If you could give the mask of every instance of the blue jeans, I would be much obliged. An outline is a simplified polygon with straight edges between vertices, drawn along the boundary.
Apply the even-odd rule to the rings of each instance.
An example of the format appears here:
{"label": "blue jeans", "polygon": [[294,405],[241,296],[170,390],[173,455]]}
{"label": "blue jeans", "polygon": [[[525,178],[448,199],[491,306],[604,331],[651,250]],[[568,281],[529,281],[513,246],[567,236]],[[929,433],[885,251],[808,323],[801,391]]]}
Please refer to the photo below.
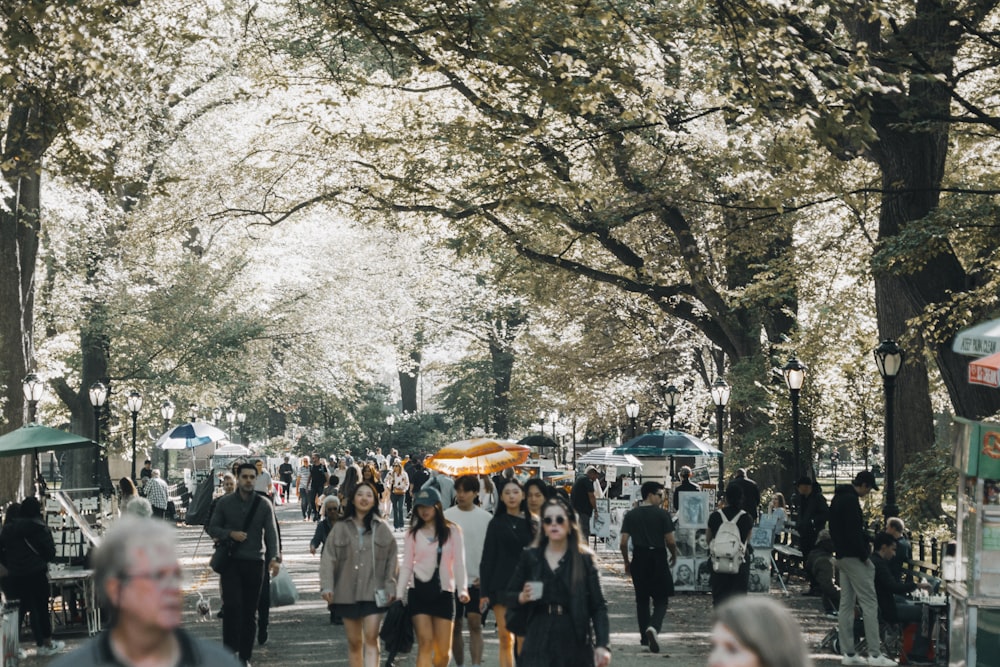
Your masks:
{"label": "blue jeans", "polygon": [[393,521],[395,529],[403,528],[405,524],[405,514],[404,510],[405,494],[391,494]]}

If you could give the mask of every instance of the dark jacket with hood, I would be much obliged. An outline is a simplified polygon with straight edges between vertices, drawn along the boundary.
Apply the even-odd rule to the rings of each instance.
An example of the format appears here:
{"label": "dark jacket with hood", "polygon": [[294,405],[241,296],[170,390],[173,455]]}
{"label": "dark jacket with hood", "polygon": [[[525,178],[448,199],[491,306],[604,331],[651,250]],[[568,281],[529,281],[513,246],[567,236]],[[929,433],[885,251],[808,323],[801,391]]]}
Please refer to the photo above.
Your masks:
{"label": "dark jacket with hood", "polygon": [[51,530],[38,518],[19,518],[4,527],[0,533],[0,562],[8,568],[9,576],[16,577],[46,571],[48,563],[55,559],[55,545]]}
{"label": "dark jacket with hood", "polygon": [[834,546],[837,559],[852,557],[867,561],[871,553],[870,541],[865,528],[864,518],[860,502],[860,497],[852,484],[845,484],[837,487],[830,506],[829,519],[829,528]]}

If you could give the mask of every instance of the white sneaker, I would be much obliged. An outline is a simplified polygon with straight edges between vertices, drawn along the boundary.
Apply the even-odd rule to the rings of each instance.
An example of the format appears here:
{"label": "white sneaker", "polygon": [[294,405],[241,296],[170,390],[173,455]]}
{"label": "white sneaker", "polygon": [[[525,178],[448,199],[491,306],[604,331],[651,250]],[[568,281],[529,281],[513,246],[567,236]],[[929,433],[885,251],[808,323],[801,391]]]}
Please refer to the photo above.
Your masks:
{"label": "white sneaker", "polygon": [[873,657],[869,657],[868,661],[868,665],[872,667],[894,667],[897,665],[896,661],[891,659],[884,655],[881,655]]}
{"label": "white sneaker", "polygon": [[65,648],[65,642],[52,639],[49,645],[44,645],[37,648],[37,655],[42,656],[49,656],[54,655]]}
{"label": "white sneaker", "polygon": [[854,655],[844,655],[841,661],[841,665],[848,666],[860,667],[869,665],[869,661],[864,657],[856,654]]}
{"label": "white sneaker", "polygon": [[651,653],[659,653],[659,645],[657,639],[657,633],[654,627],[648,627],[645,632],[645,637],[647,640],[649,649]]}

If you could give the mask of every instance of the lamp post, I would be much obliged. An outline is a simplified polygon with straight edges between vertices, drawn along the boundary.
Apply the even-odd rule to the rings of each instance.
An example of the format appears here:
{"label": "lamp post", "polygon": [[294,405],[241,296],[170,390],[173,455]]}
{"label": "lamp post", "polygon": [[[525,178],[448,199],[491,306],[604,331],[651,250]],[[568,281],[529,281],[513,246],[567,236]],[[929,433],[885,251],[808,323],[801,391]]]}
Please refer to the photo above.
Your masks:
{"label": "lamp post", "polygon": [[198,413],[198,405],[195,403],[189,403],[189,422],[193,424],[196,421]]}
{"label": "lamp post", "polygon": [[[711,397],[716,407],[716,414],[718,437],[718,444],[720,452],[723,452],[723,432],[724,412],[730,397],[731,389],[727,382],[720,375],[710,388]],[[717,494],[717,498],[721,498],[724,491],[724,454],[720,454],[719,461],[719,472]]]}
{"label": "lamp post", "polygon": [[233,431],[237,416],[237,414],[234,408],[230,407],[226,413],[226,419],[229,426],[229,433],[231,443],[233,440]]}
{"label": "lamp post", "polygon": [[680,392],[677,387],[671,384],[664,391],[664,397],[666,405],[668,409],[669,417],[669,429],[674,431],[674,420],[676,408],[680,402]]}
{"label": "lamp post", "polygon": [[36,373],[29,373],[24,379],[22,384],[23,394],[28,406],[28,423],[34,423],[36,420],[37,404],[44,393],[44,383]]}
{"label": "lamp post", "polygon": [[[163,422],[164,434],[169,430],[171,421],[175,412],[175,406],[173,402],[168,399],[164,399],[161,405],[160,411]],[[163,480],[168,479],[170,459],[170,450],[164,448],[163,452],[164,456],[164,469]],[[197,407],[192,404],[193,409]]]}
{"label": "lamp post", "polygon": [[212,408],[213,425],[218,425],[219,419],[220,421],[222,414],[222,410],[218,407]]}
{"label": "lamp post", "polygon": [[100,485],[100,461],[102,457],[100,454],[101,445],[100,438],[100,421],[101,411],[107,399],[107,388],[102,382],[95,382],[90,387],[88,392],[90,401],[94,411],[94,439],[98,446],[98,456],[95,457],[93,471],[93,483],[96,487]]}
{"label": "lamp post", "polygon": [[132,390],[126,400],[126,404],[127,408],[131,414],[132,422],[132,436],[131,451],[132,455],[131,474],[131,479],[136,480],[136,451],[137,429],[137,418],[143,404],[143,397],[137,390]]}
{"label": "lamp post", "polygon": [[237,421],[239,425],[239,429],[240,443],[245,445],[244,426],[248,415],[244,412],[237,412]]}
{"label": "lamp post", "polygon": [[395,415],[391,413],[386,415],[385,420],[388,427],[389,437],[388,448],[391,449],[393,441],[393,431],[392,431],[395,420]]}
{"label": "lamp post", "polygon": [[639,404],[632,398],[626,405],[625,409],[626,414],[630,421],[631,438],[635,438],[637,434],[637,419],[639,412]]}
{"label": "lamp post", "polygon": [[792,477],[797,478],[801,473],[800,437],[799,430],[799,398],[807,367],[794,354],[782,369],[785,381],[790,392],[792,408],[793,445],[794,456]]}
{"label": "lamp post", "polygon": [[873,351],[878,370],[883,379],[885,400],[884,448],[885,452],[885,500],[883,512],[885,518],[898,516],[899,511],[896,505],[895,486],[894,451],[895,447],[894,436],[894,393],[896,377],[900,370],[904,359],[904,351],[891,338],[883,341]]}

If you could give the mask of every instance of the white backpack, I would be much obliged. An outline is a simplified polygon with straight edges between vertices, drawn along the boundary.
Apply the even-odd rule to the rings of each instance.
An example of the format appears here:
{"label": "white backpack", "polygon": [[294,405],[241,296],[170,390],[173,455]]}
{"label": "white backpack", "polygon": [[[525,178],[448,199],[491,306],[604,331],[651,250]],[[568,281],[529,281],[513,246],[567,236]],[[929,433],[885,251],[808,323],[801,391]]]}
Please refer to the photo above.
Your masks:
{"label": "white backpack", "polygon": [[710,546],[710,553],[713,571],[724,574],[734,574],[738,573],[745,559],[746,544],[742,541],[738,524],[739,519],[746,513],[741,509],[731,520],[726,518],[725,513],[718,511],[723,521]]}

